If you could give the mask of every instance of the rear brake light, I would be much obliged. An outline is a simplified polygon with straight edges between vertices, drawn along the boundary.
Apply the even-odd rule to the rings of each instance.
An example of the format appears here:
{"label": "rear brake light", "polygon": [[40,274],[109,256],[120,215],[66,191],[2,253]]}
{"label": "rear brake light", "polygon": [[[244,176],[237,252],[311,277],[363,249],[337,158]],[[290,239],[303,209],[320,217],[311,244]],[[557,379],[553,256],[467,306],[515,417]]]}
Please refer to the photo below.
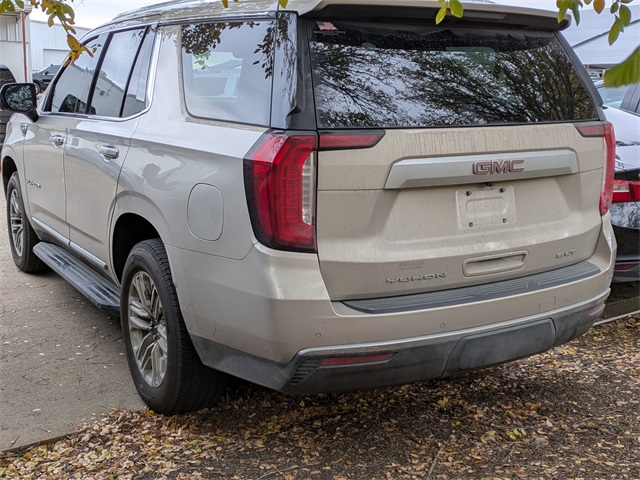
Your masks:
{"label": "rear brake light", "polygon": [[605,153],[602,182],[599,206],[601,215],[604,215],[608,210],[612,202],[613,192],[613,186],[615,163],[615,150],[616,144],[615,139],[614,128],[612,124],[608,122],[604,122],[601,124],[595,124],[579,126],[577,128],[581,134],[586,137],[604,136],[605,144]]}
{"label": "rear brake light", "polygon": [[600,214],[603,215],[608,211],[612,201],[615,163],[615,148],[616,146],[614,128],[612,124],[608,122],[604,122],[604,135],[606,147],[606,158],[603,173],[603,181],[600,199]]}
{"label": "rear brake light", "polygon": [[319,135],[315,132],[271,131],[264,133],[248,153],[244,160],[244,171],[246,195],[254,234],[260,243],[274,249],[302,252],[316,252],[315,213],[316,189],[316,160],[318,150],[327,150],[368,148],[374,146],[384,135],[384,131],[369,131],[348,132],[340,131],[324,132]]}
{"label": "rear brake light", "polygon": [[640,201],[640,181],[635,181],[613,180],[613,186],[612,203],[618,203],[635,202]]}
{"label": "rear brake light", "polygon": [[385,133],[383,130],[373,130],[369,131],[350,132],[334,131],[326,131],[320,133],[319,147],[321,151],[342,149],[350,149],[369,148],[374,146],[381,140]]}
{"label": "rear brake light", "polygon": [[317,137],[315,133],[290,134],[283,132],[267,132],[261,136],[244,159],[245,188],[253,229],[257,239],[264,245],[275,249],[305,252],[316,252],[316,245],[314,221],[315,193],[315,159],[317,148]]}

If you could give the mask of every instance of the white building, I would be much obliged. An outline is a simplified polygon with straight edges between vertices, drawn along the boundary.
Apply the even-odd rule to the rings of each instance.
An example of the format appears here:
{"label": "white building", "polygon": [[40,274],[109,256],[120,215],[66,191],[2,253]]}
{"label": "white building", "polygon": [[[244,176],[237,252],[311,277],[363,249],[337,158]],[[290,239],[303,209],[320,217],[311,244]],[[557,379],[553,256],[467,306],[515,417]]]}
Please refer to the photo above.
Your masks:
{"label": "white building", "polygon": [[[31,60],[31,70],[38,71],[53,64],[58,65],[62,63],[66,57],[69,51],[69,47],[67,43],[67,35],[63,27],[57,23],[51,28],[46,22],[36,21],[30,21],[30,30],[31,40],[30,44]],[[91,30],[87,28],[74,27],[76,30],[76,38],[80,39]]]}
{"label": "white building", "polygon": [[608,42],[609,31],[615,18],[609,12],[607,7],[600,15],[592,9],[582,9],[581,14],[581,20],[579,26],[572,20],[572,25],[562,33],[574,49],[584,65],[592,69],[606,69],[625,60],[640,44],[640,5],[630,6],[632,14],[632,21],[619,36],[617,41],[611,47]]}
{"label": "white building", "polygon": [[30,57],[29,32],[29,24],[28,15],[33,8],[28,4],[24,6],[24,11],[16,7],[16,12],[6,12],[0,16],[0,63],[9,67],[17,81],[27,81],[31,78]]}

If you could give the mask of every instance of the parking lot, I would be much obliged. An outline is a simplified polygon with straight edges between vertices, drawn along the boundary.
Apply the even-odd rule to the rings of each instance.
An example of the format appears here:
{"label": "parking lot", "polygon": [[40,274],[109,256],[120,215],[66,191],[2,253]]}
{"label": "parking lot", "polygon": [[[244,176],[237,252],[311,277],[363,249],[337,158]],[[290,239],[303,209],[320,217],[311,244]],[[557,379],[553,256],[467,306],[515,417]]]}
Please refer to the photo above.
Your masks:
{"label": "parking lot", "polygon": [[136,409],[143,407],[130,378],[125,359],[118,319],[108,317],[97,309],[64,280],[51,271],[36,275],[24,274],[15,267],[11,258],[6,226],[6,205],[3,199],[0,217],[0,280],[2,287],[0,310],[0,451],[69,433],[81,423],[113,408]]}

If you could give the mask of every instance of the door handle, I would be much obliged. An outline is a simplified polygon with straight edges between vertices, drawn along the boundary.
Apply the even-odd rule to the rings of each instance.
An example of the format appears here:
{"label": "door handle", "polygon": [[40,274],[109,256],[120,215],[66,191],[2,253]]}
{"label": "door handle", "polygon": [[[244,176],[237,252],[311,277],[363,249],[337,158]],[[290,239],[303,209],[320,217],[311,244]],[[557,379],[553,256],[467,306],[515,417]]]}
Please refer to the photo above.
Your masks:
{"label": "door handle", "polygon": [[115,147],[107,145],[103,145],[99,147],[99,153],[106,159],[114,159],[118,158],[119,154],[119,150]]}
{"label": "door handle", "polygon": [[63,145],[66,138],[66,136],[65,135],[55,134],[51,134],[49,139],[54,145],[58,147]]}

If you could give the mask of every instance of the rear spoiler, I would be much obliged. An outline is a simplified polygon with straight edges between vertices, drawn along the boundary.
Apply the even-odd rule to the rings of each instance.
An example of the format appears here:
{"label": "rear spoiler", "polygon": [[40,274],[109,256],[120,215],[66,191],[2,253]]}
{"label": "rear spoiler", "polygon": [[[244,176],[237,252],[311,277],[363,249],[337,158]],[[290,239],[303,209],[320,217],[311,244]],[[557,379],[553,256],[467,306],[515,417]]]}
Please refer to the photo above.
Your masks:
{"label": "rear spoiler", "polygon": [[[312,2],[307,2],[299,8],[297,0],[289,0],[288,6],[292,7],[305,17],[318,18],[342,18],[351,20],[355,18],[370,21],[375,20],[383,22],[408,21],[419,23],[429,22],[435,25],[435,17],[441,6],[439,2],[426,0],[395,0],[391,3],[387,0],[322,0],[316,3]],[[558,22],[556,12],[488,3],[466,2],[463,17],[459,19],[449,14],[445,18],[438,26],[447,27],[457,26],[472,27],[486,27],[490,26],[505,29],[514,28],[527,30],[559,31],[569,27],[571,20],[567,14],[562,21]]]}

